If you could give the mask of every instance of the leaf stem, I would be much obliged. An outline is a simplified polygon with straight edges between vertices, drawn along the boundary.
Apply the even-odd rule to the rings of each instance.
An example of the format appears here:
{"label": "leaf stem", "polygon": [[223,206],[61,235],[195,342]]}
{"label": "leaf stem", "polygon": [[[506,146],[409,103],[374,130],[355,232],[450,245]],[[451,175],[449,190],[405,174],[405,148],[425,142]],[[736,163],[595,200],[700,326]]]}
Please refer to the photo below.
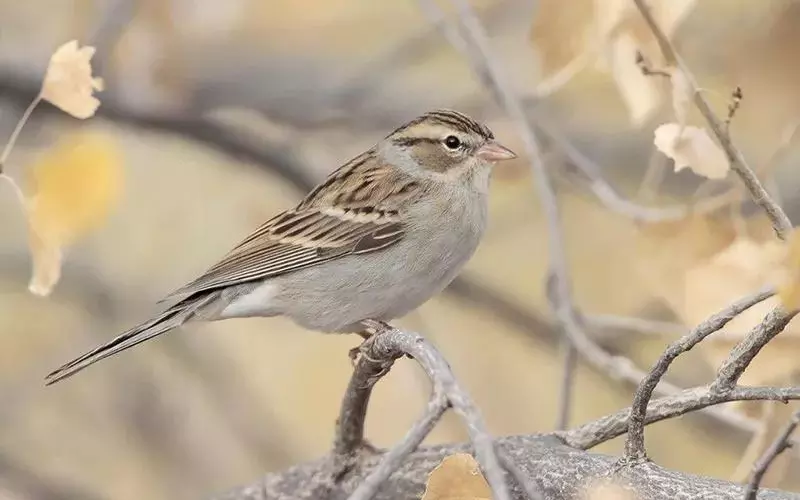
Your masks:
{"label": "leaf stem", "polygon": [[41,91],[31,102],[16,125],[0,157],[0,174],[3,174],[4,168],[7,160],[17,140],[22,129],[32,114],[34,110],[41,101],[42,99]]}

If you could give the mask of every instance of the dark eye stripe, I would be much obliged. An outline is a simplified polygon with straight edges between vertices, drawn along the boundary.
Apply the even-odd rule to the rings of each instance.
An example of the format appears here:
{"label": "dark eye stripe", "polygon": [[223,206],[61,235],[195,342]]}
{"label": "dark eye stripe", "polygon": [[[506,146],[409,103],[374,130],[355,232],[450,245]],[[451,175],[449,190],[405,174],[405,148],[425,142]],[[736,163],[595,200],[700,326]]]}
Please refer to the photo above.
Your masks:
{"label": "dark eye stripe", "polygon": [[436,139],[427,137],[410,137],[406,138],[398,138],[394,140],[395,144],[403,146],[411,146],[422,143],[437,143],[441,142],[440,139]]}

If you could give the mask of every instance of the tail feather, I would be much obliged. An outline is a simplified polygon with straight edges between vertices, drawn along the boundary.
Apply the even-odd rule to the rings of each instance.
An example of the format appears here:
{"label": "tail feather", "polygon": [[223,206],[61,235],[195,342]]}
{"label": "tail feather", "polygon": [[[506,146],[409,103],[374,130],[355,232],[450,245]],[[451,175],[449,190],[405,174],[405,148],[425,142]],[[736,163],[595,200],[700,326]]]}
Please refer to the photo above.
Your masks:
{"label": "tail feather", "polygon": [[103,359],[128,349],[180,326],[193,316],[197,309],[208,302],[214,296],[208,296],[189,301],[183,301],[170,308],[155,318],[139,325],[125,332],[104,344],[63,365],[50,373],[45,378],[45,385],[50,385],[67,378],[75,374],[89,366]]}

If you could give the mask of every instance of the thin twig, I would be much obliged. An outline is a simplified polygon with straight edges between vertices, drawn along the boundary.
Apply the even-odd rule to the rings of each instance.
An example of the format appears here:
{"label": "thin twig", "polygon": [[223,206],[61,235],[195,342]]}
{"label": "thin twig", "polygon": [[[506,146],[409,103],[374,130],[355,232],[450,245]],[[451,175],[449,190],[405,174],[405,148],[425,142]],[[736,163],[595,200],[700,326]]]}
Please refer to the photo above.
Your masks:
{"label": "thin twig", "polygon": [[[448,288],[455,296],[468,300],[478,306],[487,308],[518,329],[533,332],[547,332],[556,330],[552,326],[540,322],[526,310],[519,308],[491,292],[493,291],[474,280],[458,279]],[[636,387],[647,374],[637,366],[630,359],[612,354],[598,346],[598,350],[594,351],[591,364],[594,369],[616,380]],[[759,422],[729,408],[719,407],[710,407],[700,410],[705,414],[730,427],[752,434],[760,429]],[[656,394],[660,396],[670,396],[680,393],[683,389],[663,380],[656,387]],[[547,338],[557,340],[561,339],[554,333],[549,333]],[[525,338],[531,338],[528,333]]]}
{"label": "thin twig", "polygon": [[27,122],[33,112],[42,99],[42,95],[40,92],[29,104],[14,129],[0,156],[0,174],[4,173],[5,166],[9,156],[20,134],[22,129]]}
{"label": "thin twig", "polygon": [[790,439],[792,434],[800,422],[800,411],[796,411],[792,416],[790,420],[775,440],[759,459],[754,463],[752,474],[746,488],[744,496],[745,500],[756,500],[760,483],[764,475],[774,460],[782,453],[791,446]]}
{"label": "thin twig", "polygon": [[527,500],[536,500],[543,499],[542,490],[535,477],[527,477],[505,450],[500,446],[496,446],[497,454],[504,469],[513,477],[517,484],[523,491]]}
{"label": "thin twig", "polygon": [[370,500],[378,490],[381,484],[389,478],[393,472],[399,468],[407,456],[417,449],[426,437],[434,428],[448,407],[448,399],[442,394],[434,392],[423,415],[409,430],[404,438],[398,444],[385,454],[379,465],[373,469],[365,479],[350,496],[348,500]]}
{"label": "thin twig", "polygon": [[[773,387],[737,387],[726,393],[716,391],[710,386],[702,386],[684,390],[677,394],[653,400],[648,404],[645,421],[646,425],[706,408],[712,408],[716,405],[736,401],[787,401],[800,399],[800,386],[779,388]],[[627,430],[631,408],[626,408],[615,413],[560,433],[555,433],[570,446],[581,449],[589,449],[624,434]]]}
{"label": "thin twig", "polygon": [[383,462],[366,483],[359,486],[352,498],[363,500],[371,498],[383,482],[422,441],[438,420],[448,404],[464,421],[478,462],[482,468],[495,497],[499,500],[510,500],[510,491],[491,437],[476,406],[454,377],[447,362],[437,349],[418,334],[372,324],[378,332],[362,345],[361,354],[343,402],[335,446],[336,455],[351,456],[363,443],[363,423],[371,387],[396,359],[405,354],[416,360],[433,384],[433,395],[426,414],[415,425],[400,444],[383,457]]}
{"label": "thin twig", "polygon": [[686,76],[689,81],[693,92],[693,102],[703,116],[725,152],[733,170],[741,179],[756,204],[763,209],[770,220],[778,237],[785,240],[792,229],[792,223],[783,210],[771,198],[742,154],[733,143],[723,123],[714,113],[696,84],[692,75],[683,63],[669,39],[659,26],[646,4],[645,0],[633,0],[656,39],[660,49],[667,63],[678,67]]}
{"label": "thin twig", "polygon": [[715,380],[711,387],[714,391],[725,392],[734,388],[743,373],[763,347],[782,331],[795,316],[798,311],[786,312],[779,306],[767,313],[762,321],[751,330],[745,338],[736,345],[728,357],[722,364],[719,369]]}
{"label": "thin twig", "polygon": [[774,295],[774,290],[767,289],[750,296],[740,299],[701,323],[689,333],[670,345],[659,358],[649,373],[641,382],[636,391],[632,405],[628,426],[628,433],[625,445],[625,459],[633,461],[646,459],[646,453],[644,441],[644,422],[649,401],[658,383],[674,360],[681,354],[688,351],[711,334],[719,330],[741,313],[753,306]]}

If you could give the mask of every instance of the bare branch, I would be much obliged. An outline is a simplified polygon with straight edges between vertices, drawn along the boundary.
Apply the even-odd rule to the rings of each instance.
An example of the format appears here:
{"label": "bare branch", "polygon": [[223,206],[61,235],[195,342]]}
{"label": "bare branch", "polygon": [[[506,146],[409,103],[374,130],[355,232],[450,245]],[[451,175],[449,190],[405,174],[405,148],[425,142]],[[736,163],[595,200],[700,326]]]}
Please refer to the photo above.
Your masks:
{"label": "bare branch", "polygon": [[[535,479],[547,494],[547,500],[578,500],[587,498],[585,487],[594,479],[606,477],[615,469],[616,457],[599,454],[581,452],[564,444],[554,436],[514,436],[497,440],[497,445],[517,466],[526,477]],[[668,470],[650,462],[639,467],[620,470],[614,477],[637,498],[652,500],[674,500],[678,498],[712,498],[716,500],[741,500],[745,487],[740,484]],[[249,485],[219,496],[215,500],[296,500],[300,498],[317,499],[326,497],[302,495],[308,485],[327,473],[328,459],[324,459],[296,466],[284,472],[267,475]],[[375,496],[374,500],[419,500],[424,490],[429,473],[446,456],[468,450],[468,445],[462,444],[422,448],[412,453],[399,471],[391,476]],[[380,462],[381,456],[367,457],[355,471],[336,485],[327,498],[334,499],[346,498]],[[759,492],[760,500],[799,500],[800,495],[772,489],[764,489]],[[522,493],[515,489],[513,500],[524,500]]]}
{"label": "bare branch", "polygon": [[449,404],[465,423],[476,458],[481,466],[496,498],[503,500],[511,500],[509,488],[491,437],[486,430],[482,417],[471,399],[455,379],[446,360],[437,350],[420,335],[375,323],[376,333],[361,345],[361,354],[343,402],[334,453],[345,462],[344,469],[350,469],[355,452],[363,446],[363,424],[371,388],[380,376],[386,373],[393,362],[405,354],[415,359],[433,383],[433,395],[424,416],[416,423],[400,444],[384,456],[382,463],[358,487],[350,499],[365,500],[372,497],[385,479],[389,477],[402,463],[404,458],[416,448],[430,431]]}
{"label": "bare branch", "polygon": [[411,428],[401,442],[385,454],[379,465],[371,472],[350,496],[348,500],[368,500],[372,498],[381,486],[393,473],[399,469],[405,459],[420,446],[424,439],[433,429],[449,406],[447,398],[441,394],[434,394],[429,401],[424,414]]}
{"label": "bare branch", "polygon": [[727,156],[732,168],[740,178],[750,193],[755,203],[762,208],[770,220],[778,237],[785,240],[793,227],[790,220],[780,206],[775,203],[764,188],[751,167],[747,163],[744,157],[734,144],[724,124],[714,113],[696,84],[692,75],[680,58],[669,39],[659,26],[646,4],[645,0],[633,0],[656,39],[663,55],[668,64],[674,65],[684,72],[691,85],[693,97],[693,102],[705,119]]}
{"label": "bare branch", "polygon": [[783,330],[794,317],[797,311],[787,313],[779,306],[771,311],[764,317],[763,321],[754,327],[743,340],[736,345],[729,356],[719,369],[715,380],[712,386],[713,390],[723,392],[731,390],[737,383],[742,374],[762,348]]}
{"label": "bare branch", "polygon": [[[800,387],[736,387],[725,393],[717,392],[710,385],[683,390],[679,394],[651,400],[648,406],[644,424],[646,425],[724,403],[735,401],[753,401],[758,400],[787,401],[800,399]],[[623,434],[627,431],[630,414],[630,407],[615,413],[564,432],[556,433],[570,446],[581,449],[589,449]]]}
{"label": "bare branch", "polygon": [[364,445],[364,427],[369,400],[374,386],[378,379],[388,372],[394,361],[403,355],[401,351],[396,350],[388,352],[380,352],[381,356],[367,354],[360,357],[355,367],[343,399],[337,424],[337,430],[334,445],[334,453],[345,456],[355,453]]}
{"label": "bare branch", "polygon": [[[519,101],[505,81],[489,52],[486,36],[468,5],[462,0],[454,0],[457,7],[459,24],[444,31],[444,35],[450,39],[458,36],[459,40],[450,40],[456,48],[468,46],[472,49],[463,54],[485,86],[486,85],[516,123],[524,141],[525,149],[532,162],[532,167],[540,200],[548,223],[550,265],[557,278],[554,289],[559,305],[556,309],[557,319],[572,343],[583,358],[596,368],[608,374],[613,378],[638,384],[646,374],[626,358],[611,355],[595,342],[585,331],[574,307],[570,288],[568,267],[565,259],[564,242],[556,196],[547,174],[541,162],[539,145]],[[719,418],[736,425],[744,425],[741,417],[726,410],[714,408],[709,411]],[[678,393],[680,389],[662,381],[656,388],[661,393]],[[429,0],[421,0],[428,12],[438,8]]]}
{"label": "bare branch", "polygon": [[[554,279],[554,302],[557,302],[556,315],[567,336],[579,353],[596,366],[613,369],[608,356],[585,332],[579,322],[573,302],[563,234],[556,194],[542,161],[538,140],[518,98],[508,83],[495,58],[491,55],[487,36],[471,8],[464,0],[452,0],[458,13],[456,24],[445,23],[444,34],[457,49],[461,49],[469,63],[486,87],[490,89],[496,100],[501,104],[520,130],[525,150],[530,160],[538,196],[547,220],[550,264]],[[425,11],[431,11],[439,8],[430,0],[422,0]]]}
{"label": "bare branch", "polygon": [[649,401],[659,381],[666,372],[672,362],[681,354],[689,350],[710,335],[723,327],[737,316],[749,308],[774,295],[774,290],[768,289],[750,296],[740,299],[721,311],[713,315],[697,326],[688,334],[671,344],[659,358],[647,376],[642,380],[637,389],[633,401],[628,424],[628,434],[625,446],[625,459],[630,460],[640,460],[646,458],[646,453],[644,441],[644,428],[645,418]]}
{"label": "bare branch", "polygon": [[752,474],[744,495],[745,500],[756,500],[761,480],[775,458],[791,446],[790,438],[795,429],[800,423],[800,411],[796,411],[792,416],[790,420],[780,434],[766,451],[762,457],[754,464]]}

